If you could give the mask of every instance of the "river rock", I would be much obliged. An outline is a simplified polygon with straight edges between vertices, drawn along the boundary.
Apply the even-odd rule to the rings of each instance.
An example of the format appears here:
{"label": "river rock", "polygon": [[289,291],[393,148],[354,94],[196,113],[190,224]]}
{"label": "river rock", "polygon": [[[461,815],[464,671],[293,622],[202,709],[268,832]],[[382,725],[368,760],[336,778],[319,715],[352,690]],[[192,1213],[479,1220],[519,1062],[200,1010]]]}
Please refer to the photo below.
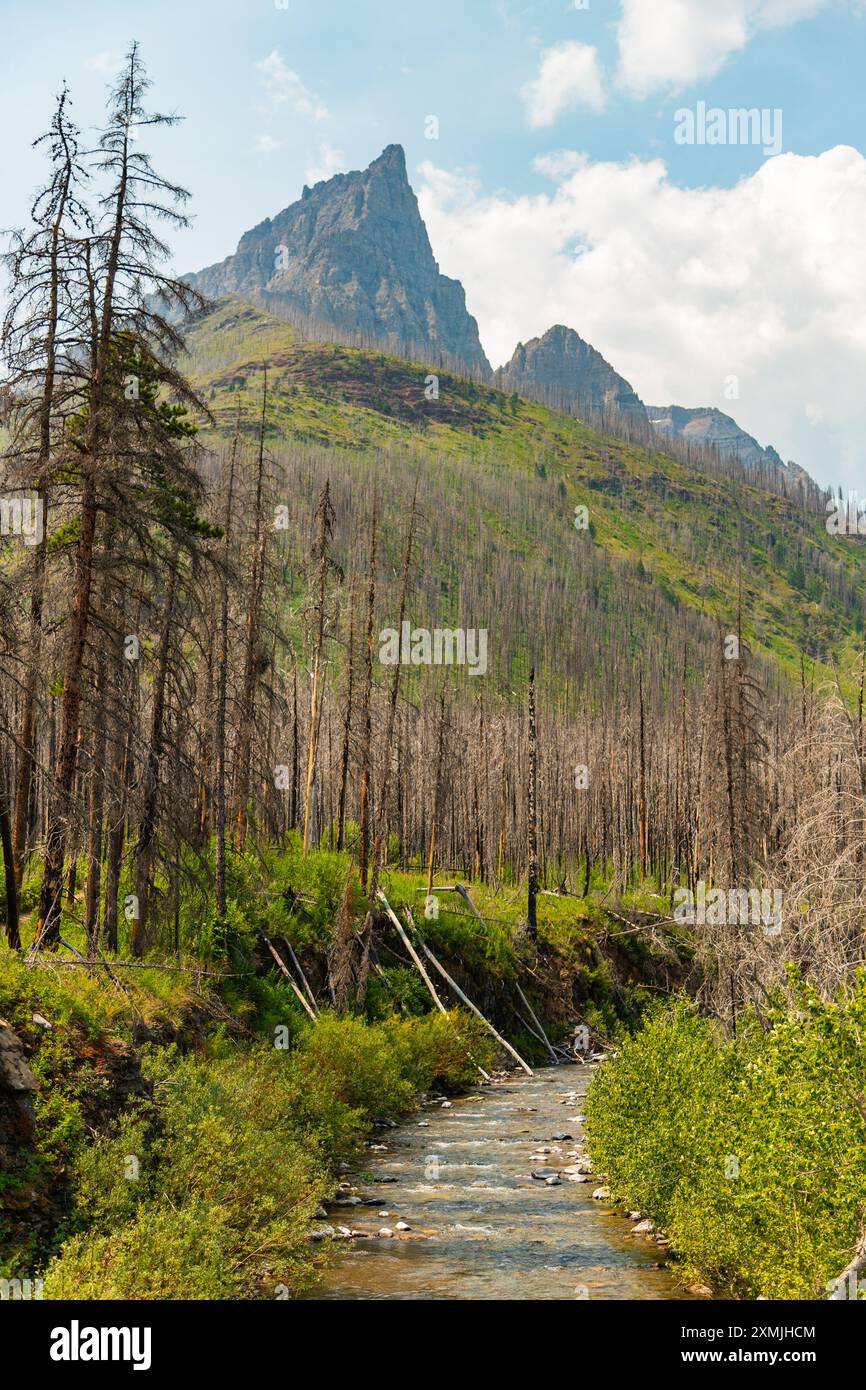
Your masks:
{"label": "river rock", "polygon": [[380,1176],[375,1176],[373,1180],[376,1184],[382,1185],[387,1184],[396,1184],[398,1180],[395,1176],[385,1175]]}
{"label": "river rock", "polygon": [[564,1171],[568,1173],[585,1174],[590,1174],[593,1170],[592,1163],[588,1156],[578,1156],[573,1163],[569,1164]]}
{"label": "river rock", "polygon": [[652,1222],[648,1219],[644,1218],[631,1228],[631,1234],[642,1234],[649,1235],[653,1233],[655,1228]]}
{"label": "river rock", "polygon": [[593,1190],[592,1197],[595,1200],[609,1200],[611,1196],[611,1191],[609,1187],[605,1186],[601,1186]]}
{"label": "river rock", "polygon": [[547,1167],[540,1167],[531,1171],[531,1178],[540,1181],[546,1181],[551,1178],[559,1179],[559,1174],[557,1170]]}
{"label": "river rock", "polygon": [[394,1232],[390,1227],[384,1227],[379,1230],[378,1234],[380,1238],[393,1238]]}
{"label": "river rock", "polygon": [[551,1141],[561,1141],[572,1140],[574,1136],[572,1134],[565,1132],[556,1132],[551,1137]]}
{"label": "river rock", "polygon": [[400,1221],[396,1223],[395,1230],[404,1232],[411,1230],[411,1226],[404,1221]]}
{"label": "river rock", "polygon": [[335,1227],[331,1225],[316,1226],[309,1232],[309,1239],[313,1241],[318,1241],[333,1238],[337,1235],[337,1231]]}

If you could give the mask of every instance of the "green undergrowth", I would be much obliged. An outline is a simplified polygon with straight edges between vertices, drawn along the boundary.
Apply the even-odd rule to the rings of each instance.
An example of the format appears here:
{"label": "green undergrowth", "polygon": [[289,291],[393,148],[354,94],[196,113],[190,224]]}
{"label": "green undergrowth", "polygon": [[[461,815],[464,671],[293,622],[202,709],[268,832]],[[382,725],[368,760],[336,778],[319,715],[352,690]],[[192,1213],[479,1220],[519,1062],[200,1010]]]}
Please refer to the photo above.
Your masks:
{"label": "green undergrowth", "polygon": [[278,1298],[298,1294],[315,1278],[318,1263],[307,1236],[318,1205],[334,1191],[339,1165],[356,1155],[373,1119],[398,1119],[413,1110],[418,1094],[434,1086],[453,1091],[469,1084],[478,1074],[466,1050],[490,1063],[490,1048],[471,1020],[455,1014],[369,1024],[357,1019],[322,1016],[315,1025],[303,1025],[288,1048],[260,1046],[223,1055],[178,1056],[174,1050],[149,1049],[142,1063],[153,1094],[126,1111],[111,1132],[82,1149],[75,1162],[75,1194],[62,1247],[45,1271],[46,1298],[127,1299]]}
{"label": "green undergrowth", "polygon": [[[285,1002],[282,1021],[266,1036],[240,1040],[224,1027],[216,994],[186,997],[187,1006],[200,1014],[195,1042],[133,1045],[127,1039],[135,1027],[120,1017],[113,984],[89,973],[28,966],[6,952],[0,956],[0,1011],[26,1045],[40,1087],[35,1096],[35,1142],[0,1179],[0,1273],[8,1277],[43,1277],[45,1298],[102,1299],[276,1298],[296,1295],[316,1276],[317,1262],[307,1236],[317,1207],[335,1188],[341,1164],[353,1158],[374,1119],[396,1120],[410,1112],[423,1091],[464,1089],[492,1059],[491,1043],[474,1019],[458,1012],[369,1021],[322,1012],[314,1026]],[[134,987],[137,1010],[148,997],[148,970]]]}
{"label": "green undergrowth", "polygon": [[[73,953],[87,951],[79,899],[65,904],[62,948],[30,959],[0,945],[0,1016],[16,1031],[40,1086],[34,1095],[35,1141],[0,1178],[0,1277],[45,1277],[46,1297],[277,1297],[277,1285],[295,1294],[316,1276],[316,1259],[306,1238],[313,1214],[375,1118],[399,1119],[427,1089],[459,1090],[492,1064],[490,1037],[441,981],[441,997],[458,1011],[441,1016],[384,910],[377,915],[375,939],[380,968],[369,976],[364,1006],[341,1018],[324,1011],[313,1026],[268,952],[265,936],[288,958],[287,941],[303,962],[320,1000],[327,999],[325,961],[348,882],[354,931],[360,932],[367,906],[350,853],[323,849],[304,855],[297,834],[280,846],[229,859],[227,919],[217,921],[208,891],[208,862],[190,863],[176,917],[163,918],[143,960],[132,961],[128,922],[121,919],[118,952],[86,967]],[[546,1049],[529,1027],[515,988],[519,982],[554,1042],[566,1042],[576,1017],[609,1038],[636,1024],[648,998],[639,978],[652,973],[654,948],[640,933],[625,936],[628,953],[615,965],[604,874],[594,875],[588,898],[546,893],[538,899],[539,941],[527,939],[525,886],[467,884],[479,918],[460,894],[437,892],[438,917],[425,917],[426,875],[421,869],[386,864],[380,883],[401,921],[410,910],[419,937],[530,1062],[546,1062]],[[38,865],[33,865],[24,884],[22,934],[26,949],[33,937]],[[618,898],[621,911],[643,910],[658,901],[648,889]],[[169,885],[157,881],[157,892],[170,901]],[[463,881],[451,870],[438,884]]]}
{"label": "green undergrowth", "polygon": [[866,1218],[866,1056],[862,1044],[866,1022],[866,978],[862,974],[850,993],[834,1002],[823,1002],[808,984],[792,975],[789,999],[781,998],[761,1019],[742,1017],[733,1040],[684,1002],[662,1007],[600,1070],[590,1086],[585,1108],[589,1149],[597,1171],[604,1173],[615,1195],[668,1233],[685,1279],[699,1277],[718,1290],[746,1298],[807,1299],[826,1297],[827,1286],[849,1263]]}

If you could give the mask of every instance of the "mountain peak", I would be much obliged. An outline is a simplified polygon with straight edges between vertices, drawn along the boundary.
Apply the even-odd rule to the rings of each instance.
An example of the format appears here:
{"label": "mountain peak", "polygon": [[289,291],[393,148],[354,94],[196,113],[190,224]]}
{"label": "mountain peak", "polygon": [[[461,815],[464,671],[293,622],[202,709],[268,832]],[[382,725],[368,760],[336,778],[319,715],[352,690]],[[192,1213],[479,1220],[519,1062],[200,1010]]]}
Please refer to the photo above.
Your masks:
{"label": "mountain peak", "polygon": [[647,425],[646,409],[629,383],[619,375],[597,350],[583,340],[575,330],[557,323],[540,336],[518,345],[510,361],[496,375],[501,388],[542,400],[549,404],[576,410],[579,415],[617,416],[634,424]]}
{"label": "mountain peak", "polygon": [[401,144],[389,144],[382,152],[370,165],[367,172],[372,175],[374,171],[392,171],[402,176],[408,184],[408,177],[405,153]]}
{"label": "mountain peak", "polygon": [[475,319],[467,312],[461,283],[440,274],[414,192],[408,180],[404,149],[392,143],[364,170],[338,174],[303,191],[302,198],[243,235],[233,256],[188,278],[203,294],[215,298],[232,296],[258,303],[284,318],[307,321],[325,336],[330,332],[387,347],[391,351],[470,368],[488,375],[491,369],[482,348]]}

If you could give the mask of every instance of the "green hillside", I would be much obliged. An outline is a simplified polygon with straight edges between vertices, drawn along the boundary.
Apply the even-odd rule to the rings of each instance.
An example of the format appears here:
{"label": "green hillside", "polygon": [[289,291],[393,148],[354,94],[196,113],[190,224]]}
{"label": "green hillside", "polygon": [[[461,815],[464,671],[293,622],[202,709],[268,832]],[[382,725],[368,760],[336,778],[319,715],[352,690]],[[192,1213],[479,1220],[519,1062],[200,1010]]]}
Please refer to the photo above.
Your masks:
{"label": "green hillside", "polygon": [[[438,493],[448,519],[437,506],[439,544],[454,531],[446,559],[471,568],[490,545],[514,572],[511,578],[525,590],[540,575],[554,579],[566,599],[578,573],[601,589],[574,598],[602,613],[619,610],[613,590],[626,584],[632,649],[667,641],[679,629],[702,633],[735,622],[741,585],[744,628],[756,651],[775,658],[790,672],[799,672],[801,653],[819,663],[859,645],[866,580],[866,560],[858,542],[828,535],[821,515],[797,502],[607,435],[534,402],[505,395],[444,371],[438,372],[438,399],[425,399],[425,383],[433,368],[359,348],[301,341],[291,326],[250,305],[227,300],[188,333],[190,376],[210,406],[216,433],[231,434],[240,411],[243,430],[254,431],[261,397],[263,363],[268,364],[270,448],[277,458],[287,445],[334,454],[329,471],[347,481],[383,471],[383,460],[412,459],[422,469],[422,496]],[[589,531],[575,529],[575,507],[588,508]]]}

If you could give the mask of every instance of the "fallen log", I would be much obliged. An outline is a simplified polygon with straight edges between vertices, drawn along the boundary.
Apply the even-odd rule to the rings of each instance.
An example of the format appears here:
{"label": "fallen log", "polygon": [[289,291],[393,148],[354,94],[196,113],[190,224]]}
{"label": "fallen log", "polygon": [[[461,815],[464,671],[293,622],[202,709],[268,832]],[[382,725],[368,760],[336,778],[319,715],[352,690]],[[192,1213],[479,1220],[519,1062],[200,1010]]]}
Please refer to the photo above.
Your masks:
{"label": "fallen log", "polygon": [[465,994],[425,944],[419,937],[419,943],[423,952],[429,961],[450,986],[458,997],[479,1019],[500,1044],[518,1063],[528,1075],[533,1076],[533,1071],[520,1055],[505,1038],[501,1036],[495,1028]]}
{"label": "fallen log", "polygon": [[400,921],[392,909],[383,891],[379,889],[378,894],[392,923],[395,927],[404,945],[408,951],[426,986],[436,1006],[442,1014],[447,1014],[447,1010],[436,991],[431,979]]}
{"label": "fallen log", "polygon": [[[559,1059],[551,1044],[541,1023],[537,1017],[519,984],[515,981],[515,987],[521,1001],[527,1010],[537,1030],[529,1028],[546,1047],[555,1064],[559,1065]],[[476,918],[483,924],[484,919],[471,898],[466,885],[458,882],[451,888],[443,889],[439,891],[454,891],[463,899]]]}
{"label": "fallen log", "polygon": [[528,999],[522,990],[519,984],[515,980],[515,988],[522,1002],[538,1030],[544,1043],[555,1063],[559,1064],[556,1053],[547,1036],[542,1024],[536,1015]]}
{"label": "fallen log", "polygon": [[316,1022],[316,1015],[304,995],[299,988],[288,969],[264,931],[260,929],[260,933],[278,967],[289,983],[300,1003],[312,1021]]}
{"label": "fallen log", "polygon": [[[384,892],[379,888],[378,896],[385,908],[390,920],[396,928],[401,939],[409,953],[428,989],[437,1007],[445,1016],[449,1017],[448,1011],[442,1002],[420,958],[417,954],[404,928],[390,906]],[[491,1077],[479,1063],[467,1053],[473,1063],[484,1078],[489,1081]],[[412,920],[409,912],[410,922]]]}
{"label": "fallen log", "polygon": [[318,1012],[318,1006],[299,960],[288,938],[284,936],[283,939],[288,950],[290,958],[311,1005],[315,1012]]}

